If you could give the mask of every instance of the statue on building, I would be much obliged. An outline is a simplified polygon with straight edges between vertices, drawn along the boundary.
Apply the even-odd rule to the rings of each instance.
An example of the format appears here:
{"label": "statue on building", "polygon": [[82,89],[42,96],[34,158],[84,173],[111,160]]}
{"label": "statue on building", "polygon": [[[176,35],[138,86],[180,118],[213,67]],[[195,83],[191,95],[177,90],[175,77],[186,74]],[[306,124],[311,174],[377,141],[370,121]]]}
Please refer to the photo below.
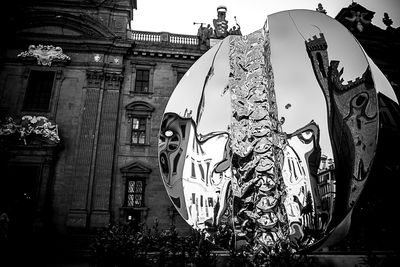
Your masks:
{"label": "statue on building", "polygon": [[210,37],[210,32],[209,27],[210,27],[209,23],[207,27],[204,26],[205,23],[198,23],[194,22],[193,24],[200,24],[200,26],[197,33],[198,38],[199,36],[200,44],[204,44],[207,45],[207,43]]}
{"label": "statue on building", "polygon": [[209,37],[213,37],[214,35],[214,30],[209,23],[207,26],[208,35]]}
{"label": "statue on building", "polygon": [[[351,32],[358,31],[358,32],[362,32],[370,25],[375,12],[370,11],[362,6],[354,2],[344,11],[344,18],[348,25]],[[340,14],[339,12],[338,17]]]}
{"label": "statue on building", "polygon": [[317,9],[315,10],[321,13],[326,14],[327,13],[325,9],[323,7],[321,3],[319,3]]}
{"label": "statue on building", "polygon": [[228,22],[226,19],[226,14],[227,8],[224,6],[219,6],[217,9],[218,18],[213,20],[213,23],[215,31],[214,34],[215,34],[215,38],[221,39],[226,37],[228,34]]}
{"label": "statue on building", "polygon": [[233,18],[235,18],[236,26],[233,26],[229,31],[229,35],[242,35],[240,28],[240,25],[237,23],[236,16]]}
{"label": "statue on building", "polygon": [[371,23],[371,20],[370,20],[364,17],[369,13],[365,12],[361,13],[360,11],[351,11],[351,17],[346,17],[346,19],[354,24],[356,29],[360,32],[362,32],[364,28],[364,25]]}
{"label": "statue on building", "polygon": [[384,12],[384,19],[383,17],[382,21],[387,27],[388,28],[392,28],[392,26],[391,26],[393,23],[392,19],[389,16],[387,12]]}

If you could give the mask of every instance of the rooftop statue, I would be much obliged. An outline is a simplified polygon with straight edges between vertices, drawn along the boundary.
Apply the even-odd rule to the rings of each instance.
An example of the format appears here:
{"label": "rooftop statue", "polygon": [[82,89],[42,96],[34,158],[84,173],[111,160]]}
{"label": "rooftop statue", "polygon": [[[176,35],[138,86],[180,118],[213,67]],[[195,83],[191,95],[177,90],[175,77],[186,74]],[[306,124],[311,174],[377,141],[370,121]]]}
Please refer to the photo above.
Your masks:
{"label": "rooftop statue", "polygon": [[240,25],[237,23],[236,16],[233,18],[235,18],[236,26],[233,26],[229,31],[229,35],[242,35]]}
{"label": "rooftop statue", "polygon": [[218,16],[216,20],[215,18],[213,21],[215,38],[221,38],[219,39],[225,38],[228,34],[228,21],[226,20],[226,16],[227,8],[224,6],[220,6],[217,8],[217,12]]}

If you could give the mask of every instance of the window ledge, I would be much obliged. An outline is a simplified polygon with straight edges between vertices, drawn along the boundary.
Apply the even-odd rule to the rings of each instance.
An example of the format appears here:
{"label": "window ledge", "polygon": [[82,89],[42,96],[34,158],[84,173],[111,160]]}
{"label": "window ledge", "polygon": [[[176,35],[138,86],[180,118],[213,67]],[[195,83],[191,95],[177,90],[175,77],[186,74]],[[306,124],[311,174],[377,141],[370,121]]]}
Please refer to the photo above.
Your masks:
{"label": "window ledge", "polygon": [[129,91],[129,94],[134,95],[151,95],[155,93],[153,92],[143,92]]}
{"label": "window ledge", "polygon": [[133,210],[144,211],[148,211],[149,209],[149,208],[145,206],[146,207],[132,207],[124,206],[119,208],[122,210]]}
{"label": "window ledge", "polygon": [[21,114],[28,115],[36,114],[41,115],[45,115],[50,113],[50,110],[39,110],[35,109],[37,110],[31,109],[23,109],[22,111],[21,109]]}
{"label": "window ledge", "polygon": [[128,143],[128,145],[130,145],[132,147],[145,147],[150,146],[150,144],[146,144],[148,143],[144,144],[139,144],[133,143],[135,144],[131,143]]}

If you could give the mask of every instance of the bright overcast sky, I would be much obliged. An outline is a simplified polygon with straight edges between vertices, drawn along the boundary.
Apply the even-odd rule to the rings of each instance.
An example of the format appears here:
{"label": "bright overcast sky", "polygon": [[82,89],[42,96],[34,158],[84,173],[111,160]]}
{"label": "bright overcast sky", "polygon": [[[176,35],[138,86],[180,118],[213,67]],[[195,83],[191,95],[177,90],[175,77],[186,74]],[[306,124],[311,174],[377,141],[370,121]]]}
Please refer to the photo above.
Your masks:
{"label": "bright overcast sky", "polygon": [[[318,4],[321,3],[329,16],[335,17],[341,9],[350,5],[352,0],[249,0],[245,1],[235,0],[150,0],[137,0],[137,10],[134,10],[134,18],[132,24],[132,30],[159,32],[163,31],[172,33],[196,35],[199,25],[193,25],[193,22],[200,22],[212,25],[212,20],[217,17],[217,13],[216,8],[220,5],[224,5],[228,8],[226,17],[229,23],[229,28],[235,25],[235,15],[244,35],[254,32],[262,27],[268,15],[274,13],[285,10],[296,9],[304,9],[315,10]],[[387,12],[393,21],[393,27],[399,27],[400,23],[400,0],[358,0],[357,2],[372,11],[376,12],[372,22],[379,27],[386,28],[382,21],[384,12]]]}

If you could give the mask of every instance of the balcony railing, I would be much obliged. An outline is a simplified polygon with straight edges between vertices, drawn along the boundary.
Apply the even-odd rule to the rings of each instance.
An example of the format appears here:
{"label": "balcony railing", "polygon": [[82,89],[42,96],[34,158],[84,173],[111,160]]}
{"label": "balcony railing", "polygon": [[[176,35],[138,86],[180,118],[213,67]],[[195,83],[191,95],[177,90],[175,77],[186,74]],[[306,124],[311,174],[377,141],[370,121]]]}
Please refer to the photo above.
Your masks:
{"label": "balcony railing", "polygon": [[158,33],[157,32],[135,31],[130,31],[128,34],[128,38],[133,40],[139,43],[145,43],[164,44],[168,44],[174,46],[182,46],[199,47],[199,37],[194,35],[188,35],[174,34],[166,32],[162,32]]}

